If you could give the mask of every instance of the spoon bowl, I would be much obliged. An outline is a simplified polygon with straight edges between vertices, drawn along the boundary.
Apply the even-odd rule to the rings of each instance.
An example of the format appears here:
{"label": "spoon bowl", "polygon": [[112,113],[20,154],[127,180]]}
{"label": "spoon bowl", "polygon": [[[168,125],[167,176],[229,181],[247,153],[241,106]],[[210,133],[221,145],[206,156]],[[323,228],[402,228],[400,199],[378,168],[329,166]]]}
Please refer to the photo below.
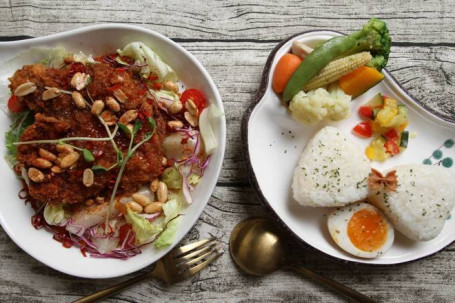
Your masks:
{"label": "spoon bowl", "polygon": [[268,220],[261,218],[252,218],[240,222],[234,229],[230,237],[230,253],[236,264],[244,271],[250,274],[259,276],[267,274],[276,270],[284,264],[286,260],[285,248],[286,244],[280,231]]}

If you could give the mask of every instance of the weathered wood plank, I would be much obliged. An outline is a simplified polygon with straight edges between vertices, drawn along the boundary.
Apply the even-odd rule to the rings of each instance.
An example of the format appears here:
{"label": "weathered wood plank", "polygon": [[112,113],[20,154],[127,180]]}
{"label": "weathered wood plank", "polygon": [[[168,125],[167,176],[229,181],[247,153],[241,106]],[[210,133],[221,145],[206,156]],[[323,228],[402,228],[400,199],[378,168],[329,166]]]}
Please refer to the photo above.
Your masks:
{"label": "weathered wood plank", "polygon": [[142,25],[174,38],[219,39],[278,40],[300,31],[324,28],[336,29],[340,31],[349,32],[357,29],[372,16],[377,16],[387,21],[392,31],[394,39],[401,42],[454,43],[455,39],[454,24],[454,6],[452,0],[436,0],[415,2],[411,1],[345,1],[338,0],[324,3],[319,1],[289,1],[277,2],[272,0],[260,1],[235,2],[226,0],[212,1],[185,2],[173,0],[163,2],[134,0],[126,1],[107,0],[103,1],[72,1],[4,0],[0,6],[0,20],[2,20],[2,34],[7,35],[27,34],[33,36],[39,36],[92,24],[115,22]]}

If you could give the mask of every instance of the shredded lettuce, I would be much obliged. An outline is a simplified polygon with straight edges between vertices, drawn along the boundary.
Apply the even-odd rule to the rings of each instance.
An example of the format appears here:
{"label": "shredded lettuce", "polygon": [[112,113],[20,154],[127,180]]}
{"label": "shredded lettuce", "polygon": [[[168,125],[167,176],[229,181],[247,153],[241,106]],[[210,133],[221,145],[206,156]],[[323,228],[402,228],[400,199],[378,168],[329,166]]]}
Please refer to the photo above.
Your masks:
{"label": "shredded lettuce", "polygon": [[[152,239],[155,236],[162,232],[163,232],[157,240],[163,245],[163,243],[172,243],[173,235],[176,233],[171,231],[165,232],[171,227],[176,230],[177,223],[172,223],[176,220],[171,220],[178,216],[181,208],[180,203],[174,199],[167,202],[163,205],[164,220],[156,220],[151,222],[145,218],[134,212],[128,209],[125,218],[127,222],[132,225],[132,229],[134,230],[136,239],[136,244],[139,245],[146,243]],[[163,235],[165,235],[163,239],[160,240]]]}
{"label": "shredded lettuce", "polygon": [[214,133],[213,127],[213,123],[215,119],[220,117],[224,115],[222,111],[212,104],[201,112],[199,120],[199,126],[201,135],[204,143],[205,149],[205,153],[208,155],[212,154],[216,149],[218,145],[217,139]]}
{"label": "shredded lettuce", "polygon": [[152,72],[158,77],[158,81],[162,82],[165,81],[178,81],[178,77],[174,70],[161,59],[158,55],[142,42],[132,42],[125,46],[123,50],[117,50],[117,53],[122,56],[127,56],[133,58],[138,62],[147,65],[141,68],[141,74],[147,78]]}
{"label": "shredded lettuce", "polygon": [[167,224],[166,228],[163,232],[159,237],[155,243],[156,248],[160,248],[168,246],[172,244],[174,240],[181,218],[177,217],[178,218],[175,218]]}
{"label": "shredded lettuce", "polygon": [[5,145],[7,149],[7,154],[5,155],[5,159],[10,166],[13,167],[17,164],[17,146],[12,144],[19,141],[21,136],[27,127],[34,123],[34,117],[31,111],[25,111],[20,113],[12,113],[11,116],[13,122],[10,126],[10,130],[5,133]]}
{"label": "shredded lettuce", "polygon": [[188,184],[193,185],[195,185],[199,183],[201,179],[201,176],[197,174],[193,173],[189,175],[187,179]]}
{"label": "shredded lettuce", "polygon": [[59,225],[63,223],[71,217],[70,213],[64,209],[63,204],[54,205],[52,204],[46,204],[43,214],[46,222],[51,225]]}
{"label": "shredded lettuce", "polygon": [[163,90],[158,90],[160,91],[154,90],[155,95],[160,99],[162,98],[163,99],[170,101],[177,102],[175,101],[180,101],[180,97],[175,93],[173,91]]}
{"label": "shredded lettuce", "polygon": [[162,177],[162,181],[166,184],[168,188],[175,189],[180,189],[182,186],[182,177],[176,168],[172,167],[167,167],[163,173]]}

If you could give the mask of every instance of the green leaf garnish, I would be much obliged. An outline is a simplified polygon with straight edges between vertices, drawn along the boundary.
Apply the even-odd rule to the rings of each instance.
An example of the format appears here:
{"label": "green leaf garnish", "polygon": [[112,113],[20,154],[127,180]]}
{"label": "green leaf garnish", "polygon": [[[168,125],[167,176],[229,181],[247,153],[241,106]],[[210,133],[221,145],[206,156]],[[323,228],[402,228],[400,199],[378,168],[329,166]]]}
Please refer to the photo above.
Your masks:
{"label": "green leaf garnish", "polygon": [[156,123],[155,119],[151,118],[153,117],[148,117],[147,120],[149,123],[153,131],[156,127]]}
{"label": "green leaf garnish", "polygon": [[120,123],[118,123],[119,128],[123,130],[126,134],[131,134],[131,132],[129,128],[124,124]]}
{"label": "green leaf garnish", "polygon": [[91,168],[93,172],[107,172],[108,170],[108,169],[100,165],[96,165]]}
{"label": "green leaf garnish", "polygon": [[140,130],[142,126],[142,122],[139,120],[137,120],[135,124],[133,129],[133,133],[134,135]]}
{"label": "green leaf garnish", "polygon": [[87,149],[83,149],[82,152],[84,159],[88,162],[93,162],[95,160],[94,156],[91,151]]}

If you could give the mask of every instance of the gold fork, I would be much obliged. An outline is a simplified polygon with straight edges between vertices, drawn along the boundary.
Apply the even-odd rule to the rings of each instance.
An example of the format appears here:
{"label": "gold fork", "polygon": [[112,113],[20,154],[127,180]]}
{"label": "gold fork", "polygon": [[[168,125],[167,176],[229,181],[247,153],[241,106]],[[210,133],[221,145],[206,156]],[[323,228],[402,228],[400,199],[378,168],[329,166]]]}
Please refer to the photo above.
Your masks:
{"label": "gold fork", "polygon": [[152,277],[158,278],[169,284],[173,284],[189,278],[210,264],[223,254],[220,243],[215,238],[202,240],[179,248],[174,249],[156,263],[154,270],[108,288],[93,294],[75,301],[72,303],[87,303],[97,301],[119,292],[124,289],[132,285]]}

